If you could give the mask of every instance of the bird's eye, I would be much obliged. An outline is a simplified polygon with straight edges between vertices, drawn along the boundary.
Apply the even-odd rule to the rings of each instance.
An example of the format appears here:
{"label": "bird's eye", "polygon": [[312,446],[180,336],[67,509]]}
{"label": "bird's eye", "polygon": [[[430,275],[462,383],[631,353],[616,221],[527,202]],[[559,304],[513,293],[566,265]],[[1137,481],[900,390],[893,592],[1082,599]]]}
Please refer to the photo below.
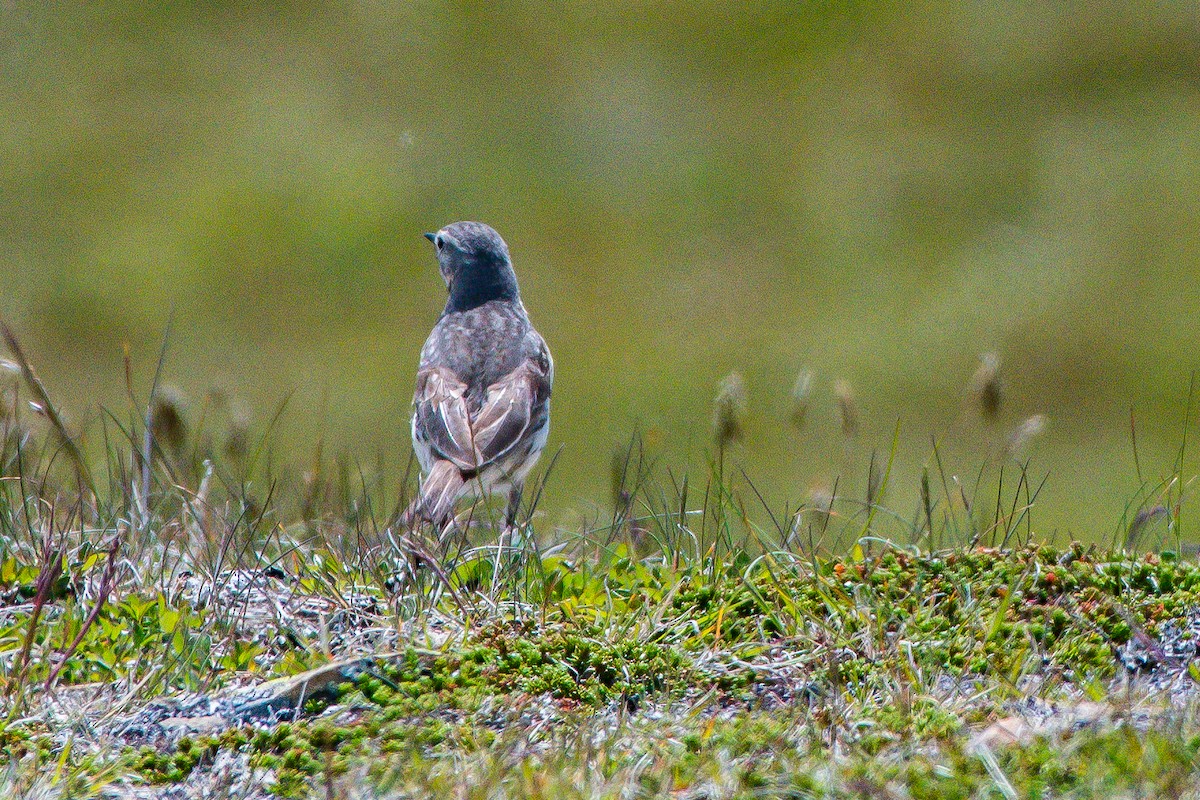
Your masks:
{"label": "bird's eye", "polygon": [[439,236],[435,240],[435,245],[438,251],[440,251],[443,249],[445,241],[443,237]]}

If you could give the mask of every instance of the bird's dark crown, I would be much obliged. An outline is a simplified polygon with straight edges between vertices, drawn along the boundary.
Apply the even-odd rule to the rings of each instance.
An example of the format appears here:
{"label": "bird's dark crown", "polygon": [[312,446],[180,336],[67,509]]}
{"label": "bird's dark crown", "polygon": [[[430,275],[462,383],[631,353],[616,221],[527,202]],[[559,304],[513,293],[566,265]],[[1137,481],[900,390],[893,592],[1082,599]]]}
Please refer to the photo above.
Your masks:
{"label": "bird's dark crown", "polygon": [[443,228],[435,234],[425,234],[436,246],[440,269],[449,291],[445,313],[468,310],[493,300],[519,300],[519,289],[506,244],[495,230],[483,223],[465,221],[454,223]]}

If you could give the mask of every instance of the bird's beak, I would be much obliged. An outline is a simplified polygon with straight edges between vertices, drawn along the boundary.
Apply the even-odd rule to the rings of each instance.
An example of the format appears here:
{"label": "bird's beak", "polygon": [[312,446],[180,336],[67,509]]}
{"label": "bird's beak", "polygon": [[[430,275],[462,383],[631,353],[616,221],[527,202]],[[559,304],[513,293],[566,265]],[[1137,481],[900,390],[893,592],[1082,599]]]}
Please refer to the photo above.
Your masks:
{"label": "bird's beak", "polygon": [[434,242],[436,238],[436,234],[427,232],[422,234],[426,238],[431,242]]}

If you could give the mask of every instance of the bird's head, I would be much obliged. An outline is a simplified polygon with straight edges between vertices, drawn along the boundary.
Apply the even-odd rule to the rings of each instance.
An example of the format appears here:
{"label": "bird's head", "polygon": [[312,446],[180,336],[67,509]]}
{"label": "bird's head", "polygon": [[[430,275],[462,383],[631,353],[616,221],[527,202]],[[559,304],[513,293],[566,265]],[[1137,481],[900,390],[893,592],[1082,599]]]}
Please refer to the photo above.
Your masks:
{"label": "bird's head", "polygon": [[451,224],[434,233],[424,234],[436,247],[440,270],[449,292],[447,311],[460,311],[475,307],[491,300],[516,300],[520,296],[506,243],[494,229],[484,223],[465,221]]}

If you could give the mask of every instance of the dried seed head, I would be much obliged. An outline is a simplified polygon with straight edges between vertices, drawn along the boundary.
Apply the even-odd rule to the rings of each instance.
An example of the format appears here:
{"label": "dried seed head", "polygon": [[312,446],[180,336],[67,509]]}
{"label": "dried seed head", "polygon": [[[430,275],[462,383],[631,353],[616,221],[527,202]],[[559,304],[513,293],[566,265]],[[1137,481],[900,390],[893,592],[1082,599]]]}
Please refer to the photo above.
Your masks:
{"label": "dried seed head", "polygon": [[1040,413],[1028,418],[1021,423],[1010,433],[1006,446],[1006,454],[1011,455],[1018,453],[1036,437],[1043,433],[1048,423],[1048,418]]}
{"label": "dried seed head", "polygon": [[883,488],[884,470],[877,456],[877,452],[873,450],[871,456],[868,468],[867,497],[866,499],[868,508],[880,501]]}
{"label": "dried seed head", "polygon": [[825,485],[819,485],[811,488],[805,510],[813,520],[822,526],[826,524],[833,511],[834,497],[833,491]]}
{"label": "dried seed head", "polygon": [[621,509],[628,505],[630,494],[627,488],[627,469],[630,464],[631,452],[629,448],[615,447],[612,452],[610,463],[610,487],[614,508]]}
{"label": "dried seed head", "polygon": [[249,447],[250,417],[249,412],[235,403],[231,403],[231,412],[224,449],[227,457],[232,461],[239,464],[244,460],[248,453]]}
{"label": "dried seed head", "polygon": [[1143,531],[1150,522],[1156,518],[1169,516],[1169,509],[1162,505],[1157,505],[1151,508],[1144,508],[1138,512],[1127,531],[1125,546],[1125,550],[1132,550],[1136,545]]}
{"label": "dried seed head", "polygon": [[791,423],[799,429],[805,424],[813,379],[813,371],[804,368],[798,375],[792,389],[792,400]]}
{"label": "dried seed head", "polygon": [[0,420],[6,420],[15,413],[17,388],[21,374],[20,367],[16,362],[6,359],[0,359]]}
{"label": "dried seed head", "polygon": [[663,428],[657,425],[650,425],[646,430],[642,438],[642,443],[647,450],[651,450],[660,446],[666,441],[666,433]]}
{"label": "dried seed head", "polygon": [[850,384],[847,380],[840,378],[835,381],[834,388],[835,397],[839,413],[843,434],[848,438],[852,438],[857,435],[859,428],[859,410]]}
{"label": "dried seed head", "polygon": [[923,466],[920,485],[921,508],[924,510],[929,530],[932,534],[932,513],[933,505],[928,466]]}
{"label": "dried seed head", "polygon": [[741,375],[734,371],[721,380],[715,400],[713,421],[715,442],[722,449],[743,438],[747,403],[745,384]]}
{"label": "dried seed head", "polygon": [[973,376],[970,385],[971,391],[982,417],[989,421],[995,420],[999,413],[1002,402],[1002,386],[1000,370],[1000,356],[996,353],[991,352],[980,355],[980,364]]}
{"label": "dried seed head", "polygon": [[186,398],[182,391],[172,386],[162,386],[155,391],[151,407],[150,422],[152,435],[159,444],[173,453],[177,454],[182,451],[187,439],[186,407],[187,403]]}

